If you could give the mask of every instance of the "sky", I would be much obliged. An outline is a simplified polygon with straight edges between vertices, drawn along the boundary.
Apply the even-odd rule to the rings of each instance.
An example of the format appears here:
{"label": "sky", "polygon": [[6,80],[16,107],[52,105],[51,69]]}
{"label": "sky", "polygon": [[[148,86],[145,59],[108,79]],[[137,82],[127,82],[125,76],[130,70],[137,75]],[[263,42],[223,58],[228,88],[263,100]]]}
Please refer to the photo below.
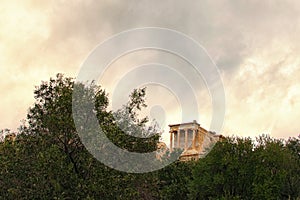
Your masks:
{"label": "sky", "polygon": [[[158,27],[176,30],[189,36],[202,45],[218,68],[223,82],[226,99],[226,112],[222,129],[219,133],[226,135],[250,136],[255,137],[263,133],[278,138],[285,138],[298,136],[300,132],[300,79],[300,2],[295,0],[279,1],[259,0],[247,1],[228,0],[212,1],[192,1],[170,0],[160,1],[130,0],[124,1],[106,0],[81,0],[67,1],[63,0],[49,1],[27,0],[20,1],[8,0],[2,0],[0,6],[0,129],[8,128],[15,131],[25,117],[29,107],[34,103],[33,92],[35,86],[59,73],[63,73],[67,76],[76,77],[82,64],[96,46],[110,37],[120,32],[135,28],[152,27]],[[121,97],[113,93],[115,87],[124,75],[137,66],[153,62],[173,66],[184,71],[189,67],[187,63],[175,56],[165,52],[159,52],[151,50],[142,50],[123,56],[113,63],[104,78],[103,86],[108,92],[112,101]],[[147,95],[148,107],[146,112],[159,120],[164,128],[169,124],[178,123],[178,114],[180,107],[171,91],[159,86],[149,85]],[[204,82],[200,81],[197,85],[197,93],[202,98],[197,98],[199,105],[197,121],[205,128],[209,128],[212,115],[211,98]],[[159,77],[169,77],[165,73]],[[169,130],[165,130],[165,139]],[[142,75],[136,79],[144,79]]]}

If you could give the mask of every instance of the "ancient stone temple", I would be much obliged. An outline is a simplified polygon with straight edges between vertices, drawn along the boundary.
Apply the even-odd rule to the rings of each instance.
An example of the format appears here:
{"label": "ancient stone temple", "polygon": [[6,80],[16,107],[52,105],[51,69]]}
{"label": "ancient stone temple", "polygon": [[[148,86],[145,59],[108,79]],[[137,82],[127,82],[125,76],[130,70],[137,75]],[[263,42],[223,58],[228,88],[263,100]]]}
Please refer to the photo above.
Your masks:
{"label": "ancient stone temple", "polygon": [[199,125],[195,119],[193,122],[187,123],[169,125],[170,129],[169,134],[170,132],[170,152],[177,148],[184,150],[179,159],[182,161],[197,160],[211,147],[224,136],[218,135],[203,128]]}

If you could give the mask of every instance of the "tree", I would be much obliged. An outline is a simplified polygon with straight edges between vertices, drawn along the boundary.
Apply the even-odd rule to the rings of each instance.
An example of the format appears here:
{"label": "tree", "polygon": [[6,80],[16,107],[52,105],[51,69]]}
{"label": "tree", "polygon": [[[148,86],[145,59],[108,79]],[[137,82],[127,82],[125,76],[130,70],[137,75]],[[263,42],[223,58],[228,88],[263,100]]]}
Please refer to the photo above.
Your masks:
{"label": "tree", "polygon": [[188,199],[189,191],[189,184],[192,180],[192,173],[193,169],[195,166],[195,162],[191,161],[192,162],[184,162],[176,161],[170,165],[158,171],[159,184],[158,182],[158,184],[160,197],[159,199]]}
{"label": "tree", "polygon": [[128,151],[144,153],[142,152],[151,152],[156,150],[160,135],[159,134],[159,130],[157,125],[155,122],[149,126],[147,126],[147,122],[149,122],[148,116],[139,120],[139,112],[143,108],[147,106],[145,100],[146,88],[141,88],[139,89],[134,89],[129,97],[129,101],[120,109],[113,113],[113,123],[117,131],[116,132],[112,131],[108,132],[108,136],[114,143],[120,147],[128,150]]}
{"label": "tree", "polygon": [[[139,119],[139,111],[146,106],[145,97],[145,88],[135,89],[129,97],[129,102],[116,112],[107,111],[108,98],[104,90],[93,83],[88,86],[80,83],[76,84],[72,78],[65,78],[62,74],[58,74],[55,79],[51,78],[49,82],[44,82],[34,90],[36,102],[29,110],[26,123],[21,126],[15,140],[1,140],[0,145],[0,197],[7,199],[134,199],[204,199],[296,199],[300,197],[300,142],[299,138],[291,138],[286,141],[273,139],[268,136],[260,136],[255,143],[249,138],[229,137],[222,142],[218,142],[207,156],[195,162],[176,162],[160,170],[143,174],[133,174],[117,171],[106,166],[90,154],[84,146],[76,128],[72,113],[72,103],[79,100],[79,121],[87,128],[89,117],[86,105],[90,100],[94,102],[92,109],[98,123],[108,138],[119,147],[128,151],[143,152],[150,152],[155,150],[159,138],[157,126],[147,126],[148,118]],[[92,145],[97,132],[90,128],[83,137],[90,138]],[[162,162],[169,160],[179,152],[165,153]],[[83,98],[77,99],[72,98],[75,86]],[[10,134],[9,130],[2,130],[2,135]],[[95,150],[102,149],[106,146],[94,146]]]}
{"label": "tree", "polygon": [[237,198],[248,199],[251,194],[252,166],[252,152],[253,144],[250,138],[232,138],[228,137],[222,142],[217,143],[209,154],[204,158],[199,160],[193,170],[193,180],[190,184],[190,199],[204,199],[221,198],[232,199]]}
{"label": "tree", "polygon": [[299,195],[300,182],[299,175],[299,157],[294,154],[290,149],[291,147],[289,141],[286,146],[283,140],[273,139],[268,136],[264,135],[256,139],[258,143],[255,149],[254,160],[255,158],[255,167],[253,185],[253,197],[261,199],[296,199]]}
{"label": "tree", "polygon": [[[77,134],[72,115],[72,94],[74,86],[74,80],[71,78],[66,78],[61,74],[57,74],[56,79],[50,78],[50,82],[42,82],[42,84],[36,88],[34,92],[36,101],[33,107],[31,107],[27,116],[28,127],[23,129],[31,134],[42,135],[51,135],[54,141],[53,141],[61,151],[65,153],[67,157],[72,164],[75,173],[79,174],[83,173],[83,169],[80,169],[80,157],[79,155],[84,149],[79,137]],[[104,90],[92,84],[89,88],[84,88],[94,96],[96,100],[96,104],[95,108],[99,116],[107,111],[105,111],[109,102]],[[81,85],[82,89],[85,86]]]}
{"label": "tree", "polygon": [[[65,199],[80,199],[84,198],[93,199],[139,199],[143,196],[153,196],[149,186],[153,184],[151,176],[136,175],[124,173],[109,168],[98,161],[87,151],[82,143],[75,126],[72,114],[72,97],[75,87],[84,94],[84,99],[79,100],[83,103],[79,111],[82,115],[82,120],[86,119],[84,103],[87,100],[93,100],[95,104],[93,108],[99,123],[108,137],[120,147],[139,152],[155,150],[158,139],[157,135],[147,138],[138,138],[128,135],[119,127],[113,112],[107,111],[108,99],[105,91],[93,83],[88,86],[80,83],[76,84],[72,78],[66,78],[61,74],[57,74],[55,79],[51,78],[49,82],[43,82],[34,91],[36,102],[29,110],[26,123],[22,125],[15,143],[0,143],[0,174],[1,196],[7,199],[44,199],[48,198]],[[128,114],[124,118],[130,116],[130,120],[127,128],[144,133],[150,133],[146,126],[146,119],[138,119],[138,112],[145,104],[145,89],[136,89],[132,94],[129,101],[123,108],[127,112],[119,111],[120,117],[124,113]]]}
{"label": "tree", "polygon": [[283,194],[285,194],[289,197],[295,199],[300,197],[300,136],[299,134],[298,138],[289,138],[287,142],[286,143],[286,148],[287,154],[285,157],[285,162],[283,163],[284,167],[287,171],[286,180],[286,184],[284,185]]}
{"label": "tree", "polygon": [[210,153],[204,158],[199,160],[193,170],[193,179],[190,184],[190,198],[193,199],[295,199],[299,198],[300,179],[299,178],[299,158],[296,152],[298,144],[297,140],[291,139],[285,144],[282,140],[274,139],[265,134],[256,139],[256,146],[250,138],[229,137],[222,142],[218,142]]}

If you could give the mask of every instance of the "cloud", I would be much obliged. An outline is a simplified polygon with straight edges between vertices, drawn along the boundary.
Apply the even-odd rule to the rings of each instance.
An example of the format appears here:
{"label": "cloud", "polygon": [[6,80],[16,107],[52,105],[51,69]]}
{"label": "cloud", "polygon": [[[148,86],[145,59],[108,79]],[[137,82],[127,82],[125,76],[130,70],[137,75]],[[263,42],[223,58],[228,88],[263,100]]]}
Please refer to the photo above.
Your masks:
{"label": "cloud", "polygon": [[[10,127],[14,129],[25,116],[27,109],[33,101],[32,93],[34,86],[54,75],[58,72],[62,72],[69,76],[76,76],[80,66],[91,50],[98,44],[114,34],[132,28],[152,26],[174,29],[188,35],[204,46],[221,71],[225,86],[227,101],[227,113],[224,126],[224,133],[229,134],[234,133],[248,135],[255,135],[268,131],[277,136],[286,137],[285,133],[296,135],[300,128],[297,124],[299,105],[299,61],[300,43],[298,37],[300,33],[300,2],[291,0],[285,1],[185,1],[176,0],[156,1],[135,0],[121,1],[112,0],[58,1],[45,1],[26,0],[22,1],[2,1],[0,9],[0,90],[2,95],[0,102],[0,128]],[[128,55],[128,59],[124,61],[127,66],[152,59],[174,65],[185,64],[176,60],[168,62],[171,57],[164,54],[145,52],[137,55],[146,58],[136,62],[137,57]],[[199,94],[206,96],[202,99],[200,118],[204,121],[204,126],[208,126],[211,113],[211,104],[208,93],[203,85],[199,87]]]}
{"label": "cloud", "polygon": [[300,61],[297,55],[300,53],[296,51],[291,52],[282,45],[282,49],[274,48],[271,45],[261,50],[259,56],[255,53],[246,60],[241,66],[238,74],[234,76],[234,79],[225,79],[225,84],[229,90],[226,92],[228,99],[227,113],[225,129],[227,132],[234,131],[234,135],[239,132],[245,136],[266,133],[279,137],[287,138],[299,134],[299,126],[296,121],[299,115],[298,111],[300,103],[300,85],[297,79],[300,75],[299,69]]}

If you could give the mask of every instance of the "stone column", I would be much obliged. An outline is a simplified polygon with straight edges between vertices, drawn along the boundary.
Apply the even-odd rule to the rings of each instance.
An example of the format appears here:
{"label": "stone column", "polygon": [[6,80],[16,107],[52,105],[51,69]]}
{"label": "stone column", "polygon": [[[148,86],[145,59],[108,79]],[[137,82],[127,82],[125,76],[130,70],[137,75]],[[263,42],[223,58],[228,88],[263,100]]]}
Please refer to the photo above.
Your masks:
{"label": "stone column", "polygon": [[185,144],[184,149],[187,150],[188,146],[187,148],[188,144],[188,129],[183,130],[185,131]]}
{"label": "stone column", "polygon": [[173,150],[173,133],[174,132],[170,131],[170,152],[174,151]]}
{"label": "stone column", "polygon": [[177,148],[180,148],[180,129],[178,129],[177,134]]}
{"label": "stone column", "polygon": [[195,135],[196,131],[197,130],[193,129],[193,133],[192,142],[192,148],[195,149],[195,137],[196,133]]}
{"label": "stone column", "polygon": [[201,134],[200,137],[200,141],[199,141],[201,149],[200,147],[200,151],[204,150],[203,149],[203,145],[204,139],[207,135],[207,132],[203,132],[199,131],[199,134]]}

